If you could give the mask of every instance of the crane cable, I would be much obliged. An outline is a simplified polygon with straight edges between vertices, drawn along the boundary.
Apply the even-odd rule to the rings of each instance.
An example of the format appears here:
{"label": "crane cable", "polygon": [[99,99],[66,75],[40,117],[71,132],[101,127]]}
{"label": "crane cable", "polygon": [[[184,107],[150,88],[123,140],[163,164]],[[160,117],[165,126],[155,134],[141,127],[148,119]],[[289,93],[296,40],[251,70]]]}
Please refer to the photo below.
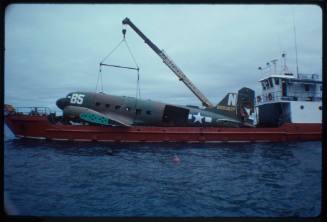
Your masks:
{"label": "crane cable", "polygon": [[101,83],[101,92],[103,92],[103,85],[101,67],[103,62],[110,56],[111,56],[111,53],[112,55],[114,51],[116,51],[123,41],[123,39],[107,54],[101,61],[99,66],[98,79],[97,77],[96,92],[98,87],[99,81],[100,79]]}
{"label": "crane cable", "polygon": [[125,29],[123,29],[123,34],[124,36],[122,41],[124,42],[134,63],[136,65],[137,75],[137,83],[136,94],[136,98],[141,98],[140,89],[140,82],[139,67],[133,54],[126,40],[125,35],[126,31],[124,32]]}
{"label": "crane cable", "polygon": [[[136,98],[141,98],[140,87],[140,77],[139,70],[140,70],[135,58],[129,46],[125,37],[126,31],[126,29],[122,29],[123,37],[123,39],[106,55],[101,61],[99,65],[98,80],[97,78],[96,91],[97,91],[99,83],[100,80],[101,84],[101,92],[103,92],[103,86],[102,71],[101,67],[104,66],[106,66],[118,68],[129,69],[135,70],[137,71],[137,75],[136,94]],[[105,64],[104,61],[114,53],[120,46],[124,41],[126,47],[128,50],[129,54],[131,57],[136,67],[137,68],[124,66],[117,65]]]}
{"label": "crane cable", "polygon": [[137,120],[137,115],[138,99],[141,99],[140,86],[140,82],[139,67],[133,54],[127,42],[125,37],[126,33],[126,30],[123,25],[122,32],[123,36],[123,40],[129,52],[129,53],[137,68],[137,76],[136,93],[136,98],[134,106],[135,113],[133,122]]}

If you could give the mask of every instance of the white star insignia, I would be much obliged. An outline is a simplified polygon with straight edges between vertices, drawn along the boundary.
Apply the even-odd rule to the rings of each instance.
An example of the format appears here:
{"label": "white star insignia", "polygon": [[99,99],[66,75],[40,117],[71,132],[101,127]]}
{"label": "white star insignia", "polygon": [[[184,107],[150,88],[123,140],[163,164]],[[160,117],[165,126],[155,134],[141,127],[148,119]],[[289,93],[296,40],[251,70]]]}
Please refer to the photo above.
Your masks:
{"label": "white star insignia", "polygon": [[194,123],[197,122],[202,123],[202,118],[204,117],[200,115],[202,114],[198,113],[195,115],[192,116],[196,119],[194,119]]}

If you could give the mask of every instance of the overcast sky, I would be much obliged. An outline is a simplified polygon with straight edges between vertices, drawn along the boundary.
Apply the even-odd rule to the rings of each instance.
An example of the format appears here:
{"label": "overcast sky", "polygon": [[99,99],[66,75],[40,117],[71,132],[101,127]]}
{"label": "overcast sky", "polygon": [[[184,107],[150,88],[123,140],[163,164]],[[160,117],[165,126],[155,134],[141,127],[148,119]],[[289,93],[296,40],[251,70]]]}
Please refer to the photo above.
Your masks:
{"label": "overcast sky", "polygon": [[[280,56],[284,50],[287,54],[287,61],[289,69],[296,73],[293,22],[294,17],[298,50],[298,64],[300,73],[316,73],[321,75],[322,63],[322,13],[320,7],[312,5],[145,5],[65,4],[13,4],[6,9],[5,20],[5,103],[17,106],[47,106],[54,110],[59,110],[55,105],[56,100],[74,91],[95,91],[100,61],[115,47],[122,38],[122,20],[127,16],[151,40],[168,54],[210,101],[216,105],[227,92],[235,92],[243,86],[259,91],[258,80],[264,76],[256,69],[269,61]],[[141,97],[174,104],[186,104],[201,105],[197,99],[133,30],[127,27],[127,41],[140,68]],[[136,96],[136,71],[104,67],[102,71],[104,92],[117,95]],[[133,66],[133,62],[125,46],[121,45],[114,54],[104,62],[127,66]]]}

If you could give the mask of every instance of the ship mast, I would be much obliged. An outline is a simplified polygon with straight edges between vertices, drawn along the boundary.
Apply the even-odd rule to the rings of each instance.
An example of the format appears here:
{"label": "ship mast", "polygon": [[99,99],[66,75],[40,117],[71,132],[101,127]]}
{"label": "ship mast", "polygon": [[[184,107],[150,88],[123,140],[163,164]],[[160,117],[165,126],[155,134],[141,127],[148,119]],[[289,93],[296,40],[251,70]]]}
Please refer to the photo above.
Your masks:
{"label": "ship mast", "polygon": [[294,13],[294,9],[292,12],[293,21],[293,25],[294,39],[295,48],[296,64],[296,68],[297,78],[299,78],[299,74],[298,63],[298,59],[297,46],[296,31],[295,22]]}

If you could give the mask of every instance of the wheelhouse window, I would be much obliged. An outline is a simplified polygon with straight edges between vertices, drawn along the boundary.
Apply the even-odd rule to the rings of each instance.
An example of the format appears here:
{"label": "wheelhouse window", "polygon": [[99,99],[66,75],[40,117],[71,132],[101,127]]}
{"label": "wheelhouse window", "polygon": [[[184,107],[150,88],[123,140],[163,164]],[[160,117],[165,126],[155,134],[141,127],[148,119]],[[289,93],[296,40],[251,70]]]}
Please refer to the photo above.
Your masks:
{"label": "wheelhouse window", "polygon": [[261,82],[263,90],[267,90],[266,89],[264,82]]}
{"label": "wheelhouse window", "polygon": [[279,85],[279,78],[274,78],[275,84],[275,85]]}
{"label": "wheelhouse window", "polygon": [[126,112],[127,111],[130,111],[132,109],[129,107],[125,107]]}
{"label": "wheelhouse window", "polygon": [[270,87],[273,87],[273,83],[272,78],[270,78],[268,79]]}
{"label": "wheelhouse window", "polygon": [[147,109],[146,114],[151,115],[151,111],[149,109],[148,111]]}
{"label": "wheelhouse window", "polygon": [[309,91],[309,85],[308,84],[304,84],[304,87],[305,91]]}
{"label": "wheelhouse window", "polygon": [[94,105],[99,106],[102,104],[100,102],[95,102],[97,103]]}
{"label": "wheelhouse window", "polygon": [[110,104],[106,104],[105,107],[108,108],[110,107]]}
{"label": "wheelhouse window", "polygon": [[120,105],[116,105],[115,108],[117,110],[121,108],[121,106]]}

